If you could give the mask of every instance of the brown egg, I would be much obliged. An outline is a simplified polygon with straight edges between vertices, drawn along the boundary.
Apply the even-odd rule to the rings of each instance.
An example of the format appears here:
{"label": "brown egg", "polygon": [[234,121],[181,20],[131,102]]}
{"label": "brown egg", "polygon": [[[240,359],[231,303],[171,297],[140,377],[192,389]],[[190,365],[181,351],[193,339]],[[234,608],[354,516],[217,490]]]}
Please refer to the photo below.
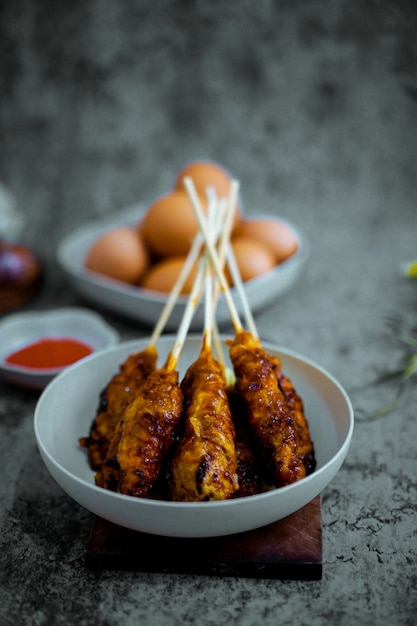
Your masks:
{"label": "brown egg", "polygon": [[[198,223],[193,210],[192,205],[185,191],[174,191],[159,198],[150,205],[145,214],[141,226],[141,231],[151,252],[158,257],[165,257],[186,255],[195,236],[199,230]],[[205,199],[201,198],[202,205],[205,210],[208,204]]]}
{"label": "brown egg", "polygon": [[205,194],[207,187],[214,187],[219,197],[227,196],[230,188],[231,177],[227,171],[221,166],[214,162],[209,160],[197,160],[189,163],[183,167],[177,175],[174,186],[175,189],[184,190],[183,182],[183,178],[188,176],[192,179],[198,193]]}
{"label": "brown egg", "polygon": [[239,268],[242,280],[245,282],[254,278],[272,269],[275,264],[273,255],[267,248],[257,241],[248,237],[239,235],[232,239],[232,247],[237,264]]}
{"label": "brown egg", "polygon": [[[185,260],[185,256],[165,258],[151,267],[141,281],[141,286],[147,289],[169,293],[177,280]],[[196,266],[194,265],[181,291],[182,294],[187,294],[191,291],[196,274]]]}
{"label": "brown egg", "polygon": [[[207,160],[195,160],[184,166],[177,175],[174,186],[174,190],[185,190],[183,179],[187,176],[191,178],[197,191],[201,196],[205,197],[207,188],[212,187],[214,188],[219,198],[227,197],[230,191],[230,185],[232,177],[225,168],[213,161]],[[234,229],[240,221],[242,212],[239,200],[236,207],[236,212],[234,220]]]}
{"label": "brown egg", "polygon": [[109,230],[101,235],[91,246],[88,251],[84,260],[84,265],[86,269],[94,271],[109,277],[130,283],[137,283],[143,275],[149,264],[149,255],[146,247],[141,237],[135,228],[120,227]]}
{"label": "brown egg", "polygon": [[270,250],[274,257],[275,263],[279,263],[291,256],[298,250],[298,241],[296,236],[292,229],[283,222],[277,219],[269,218],[261,218],[259,219],[250,219],[242,220],[237,230],[236,235],[248,237],[261,243]]}

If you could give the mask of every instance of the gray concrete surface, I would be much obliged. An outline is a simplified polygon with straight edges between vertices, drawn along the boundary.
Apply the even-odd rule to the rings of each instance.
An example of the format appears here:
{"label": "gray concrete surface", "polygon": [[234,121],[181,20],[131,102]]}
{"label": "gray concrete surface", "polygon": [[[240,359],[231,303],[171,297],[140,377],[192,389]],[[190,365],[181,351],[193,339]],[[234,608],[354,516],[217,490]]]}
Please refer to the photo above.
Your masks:
{"label": "gray concrete surface", "polygon": [[[256,317],[260,334],[316,360],[335,375],[350,395],[357,419],[352,446],[342,470],[323,494],[323,577],[320,582],[278,581],[106,571],[94,576],[84,566],[84,551],[93,516],[66,496],[49,476],[36,449],[32,423],[38,394],[0,383],[0,441],[3,477],[1,482],[0,625],[202,625],[384,625],[411,626],[417,623],[417,482],[417,388],[412,379],[406,394],[391,412],[378,417],[372,415],[396,396],[398,380],[374,384],[381,370],[398,368],[406,348],[386,322],[388,318],[412,321],[416,316],[416,285],[401,275],[401,264],[417,256],[417,52],[416,39],[417,13],[414,2],[339,0],[232,2],[71,2],[6,0],[0,4],[0,180],[14,195],[25,222],[19,238],[39,251],[47,268],[44,291],[28,308],[41,309],[81,303],[56,265],[56,244],[76,226],[122,209],[135,202],[146,202],[167,189],[180,165],[193,158],[210,157],[226,165],[240,181],[247,214],[270,213],[292,220],[308,238],[311,248],[310,262],[296,289]],[[147,334],[147,329],[103,312],[126,340]]]}

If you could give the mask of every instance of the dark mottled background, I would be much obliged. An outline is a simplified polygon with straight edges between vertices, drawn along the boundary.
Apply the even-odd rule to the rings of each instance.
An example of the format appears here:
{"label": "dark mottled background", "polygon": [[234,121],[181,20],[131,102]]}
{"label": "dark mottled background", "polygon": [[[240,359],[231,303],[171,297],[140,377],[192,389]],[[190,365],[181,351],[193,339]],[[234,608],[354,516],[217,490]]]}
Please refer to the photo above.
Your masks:
{"label": "dark mottled background", "polygon": [[[403,353],[395,334],[386,332],[385,318],[411,316],[416,309],[416,289],[401,273],[402,264],[417,256],[417,8],[413,0],[210,1],[124,1],[0,0],[0,180],[14,196],[23,221],[19,237],[41,253],[46,269],[46,286],[32,308],[80,304],[56,264],[56,244],[77,225],[140,202],[146,203],[171,186],[176,172],[187,160],[208,156],[227,166],[240,181],[245,211],[249,214],[270,213],[290,219],[303,231],[311,246],[310,263],[295,290],[257,316],[260,334],[313,358],[334,373],[351,395],[357,418],[353,444],[344,467],[323,495],[323,581],[308,583],[103,572],[95,577],[84,568],[83,555],[92,517],[65,496],[48,475],[37,452],[31,425],[37,395],[0,383],[0,441],[3,474],[1,490],[0,625],[191,624],[268,624],[414,625],[417,613],[416,522],[417,427],[414,408],[417,398],[415,385],[391,413],[375,419],[370,415],[395,397],[396,384],[371,385],[379,369],[396,367]],[[107,314],[125,339],[145,334],[147,330]]]}

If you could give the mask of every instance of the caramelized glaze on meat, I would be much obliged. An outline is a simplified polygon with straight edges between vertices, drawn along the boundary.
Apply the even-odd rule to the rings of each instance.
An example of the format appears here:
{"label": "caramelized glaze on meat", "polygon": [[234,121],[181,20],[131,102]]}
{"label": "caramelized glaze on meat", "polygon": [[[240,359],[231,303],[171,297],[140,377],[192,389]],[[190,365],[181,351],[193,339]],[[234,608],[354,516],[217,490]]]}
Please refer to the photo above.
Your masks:
{"label": "caramelized glaze on meat", "polygon": [[183,395],[178,383],[178,371],[169,371],[163,368],[150,373],[141,390],[123,413],[120,437],[117,447],[118,492],[138,497],[147,497],[159,477],[163,466],[163,462],[175,439],[175,433],[182,417],[183,405]]}
{"label": "caramelized glaze on meat", "polygon": [[225,384],[221,367],[208,348],[203,348],[197,360],[189,367],[182,383],[186,410],[184,431],[171,465],[172,497],[178,501],[203,501],[228,499],[233,496],[237,488],[237,461],[234,428],[225,388]]}
{"label": "caramelized glaze on meat", "polygon": [[271,360],[257,339],[247,332],[239,332],[230,343],[230,357],[235,371],[237,391],[244,401],[246,406],[249,425],[261,452],[263,460],[270,473],[275,485],[279,487],[293,483],[306,475],[306,470],[297,453],[297,434],[294,421],[286,405],[284,396],[278,385],[277,377]]}
{"label": "caramelized glaze on meat", "polygon": [[297,392],[291,380],[283,373],[280,360],[275,356],[272,361],[277,378],[279,387],[284,396],[286,404],[296,427],[297,437],[297,453],[304,465],[307,475],[312,473],[316,466],[314,446],[311,439],[309,427],[304,408],[304,403],[301,397]]}
{"label": "caramelized glaze on meat", "polygon": [[154,348],[148,348],[140,352],[128,356],[124,363],[120,365],[119,370],[111,379],[101,393],[96,416],[90,428],[89,436],[81,439],[80,444],[88,449],[88,459],[91,468],[96,471],[100,469],[106,457],[108,448],[114,431],[125,409],[135,396],[150,372],[156,368],[157,352]]}

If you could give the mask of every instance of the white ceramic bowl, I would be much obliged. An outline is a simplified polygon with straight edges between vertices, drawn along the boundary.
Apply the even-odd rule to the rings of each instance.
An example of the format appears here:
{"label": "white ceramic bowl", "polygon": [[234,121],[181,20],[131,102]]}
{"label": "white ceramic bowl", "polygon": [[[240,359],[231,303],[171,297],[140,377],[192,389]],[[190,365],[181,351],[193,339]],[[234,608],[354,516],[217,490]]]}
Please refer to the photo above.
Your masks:
{"label": "white ceramic bowl", "polygon": [[67,337],[85,342],[92,348],[94,352],[115,344],[120,339],[117,331],[107,324],[102,317],[92,311],[81,308],[63,308],[55,310],[22,312],[7,316],[0,323],[0,374],[10,382],[35,389],[43,389],[64,367],[39,369],[10,364],[5,361],[6,357],[16,351],[42,338]]}
{"label": "white ceramic bowl", "polygon": [[[61,487],[77,502],[95,514],[119,525],[152,534],[181,537],[202,537],[228,535],[258,528],[283,518],[301,508],[322,492],[338,471],[346,456],[352,436],[354,418],[350,402],[344,390],[333,377],[316,364],[294,353],[264,342],[264,348],[282,359],[284,372],[293,380],[298,392],[302,395],[316,450],[317,468],[314,473],[294,484],[257,495],[220,502],[196,503],[180,503],[137,498],[111,492],[95,486],[92,472],[88,465],[85,451],[78,444],[79,438],[87,435],[97,407],[99,392],[130,353],[145,348],[147,340],[123,343],[92,356],[67,369],[44,390],[35,411],[34,426],[39,451],[50,473]],[[193,335],[187,339],[179,365],[181,378],[187,366],[196,359],[201,347],[201,337]],[[164,361],[173,341],[173,336],[164,335],[158,343],[160,364]]]}
{"label": "white ceramic bowl", "polygon": [[[136,206],[110,217],[82,227],[63,239],[57,250],[57,258],[75,290],[89,302],[150,326],[154,326],[162,311],[167,299],[167,295],[154,291],[142,289],[110,278],[101,278],[99,274],[84,271],[83,261],[90,246],[102,233],[112,227],[137,224],[144,212],[144,207]],[[264,275],[245,283],[245,292],[252,313],[259,311],[285,293],[295,284],[303,269],[308,256],[308,249],[306,241],[292,224],[286,222],[294,232],[298,240],[298,250],[294,255]],[[188,297],[182,295],[176,304],[166,325],[166,330],[175,330],[181,321]],[[218,305],[216,317],[219,327],[229,322],[230,316],[226,302],[221,299]],[[199,306],[192,320],[190,330],[201,330],[204,322],[203,306]],[[240,315],[244,310],[233,288],[231,291]]]}

